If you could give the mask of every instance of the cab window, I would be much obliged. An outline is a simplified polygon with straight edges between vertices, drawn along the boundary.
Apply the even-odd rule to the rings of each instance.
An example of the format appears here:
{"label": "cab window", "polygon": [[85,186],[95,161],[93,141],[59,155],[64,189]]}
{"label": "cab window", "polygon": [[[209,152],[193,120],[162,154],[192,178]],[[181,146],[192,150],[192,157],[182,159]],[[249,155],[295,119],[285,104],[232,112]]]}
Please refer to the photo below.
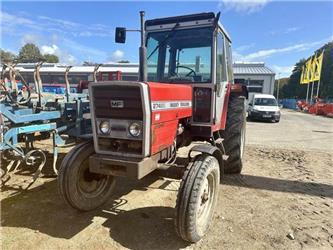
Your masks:
{"label": "cab window", "polygon": [[224,37],[222,33],[218,33],[217,38],[217,51],[216,55],[217,55],[216,61],[217,59],[216,66],[216,82],[219,83],[225,81],[227,81],[227,74],[225,58],[224,45]]}

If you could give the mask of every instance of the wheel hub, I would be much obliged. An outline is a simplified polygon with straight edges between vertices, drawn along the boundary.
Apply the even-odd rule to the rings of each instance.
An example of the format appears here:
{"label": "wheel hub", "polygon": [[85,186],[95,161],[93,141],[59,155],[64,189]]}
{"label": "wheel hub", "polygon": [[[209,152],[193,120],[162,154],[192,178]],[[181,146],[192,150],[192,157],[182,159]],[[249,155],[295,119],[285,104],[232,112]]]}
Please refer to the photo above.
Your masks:
{"label": "wheel hub", "polygon": [[207,176],[202,186],[200,194],[200,201],[199,206],[197,212],[198,223],[203,226],[206,222],[208,216],[209,216],[211,205],[211,199],[213,194],[212,191],[212,180],[210,177],[212,176]]}
{"label": "wheel hub", "polygon": [[98,174],[92,173],[89,170],[89,165],[88,161],[85,161],[82,165],[79,175],[78,188],[82,194],[83,195],[88,197],[92,197],[97,196],[102,192],[103,192],[105,184],[106,184],[106,177]]}

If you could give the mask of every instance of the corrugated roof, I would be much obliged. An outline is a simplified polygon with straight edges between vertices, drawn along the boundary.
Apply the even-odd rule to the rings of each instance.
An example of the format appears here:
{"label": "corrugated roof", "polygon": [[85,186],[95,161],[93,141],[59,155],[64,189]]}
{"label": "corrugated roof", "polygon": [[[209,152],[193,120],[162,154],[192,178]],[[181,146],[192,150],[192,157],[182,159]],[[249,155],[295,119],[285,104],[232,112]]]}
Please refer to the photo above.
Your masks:
{"label": "corrugated roof", "polygon": [[[237,62],[233,64],[233,70],[235,75],[242,75],[240,74],[249,75],[273,75],[276,73],[262,63],[262,62]],[[99,69],[100,72],[115,71],[119,70],[125,73],[137,73],[139,64],[135,63],[109,63],[101,66]],[[65,65],[59,64],[49,64],[45,63],[41,68],[41,72],[65,72]],[[75,66],[69,71],[73,73],[76,72],[93,72],[95,66]],[[29,72],[29,71],[33,72],[35,64],[31,63],[32,64],[26,63],[28,64],[19,64],[15,67],[23,72]]]}
{"label": "corrugated roof", "polygon": [[264,74],[269,75],[275,75],[275,72],[266,66],[265,65],[264,63],[238,63],[238,62],[233,64],[233,68],[234,74],[238,74],[255,75],[260,75]]}

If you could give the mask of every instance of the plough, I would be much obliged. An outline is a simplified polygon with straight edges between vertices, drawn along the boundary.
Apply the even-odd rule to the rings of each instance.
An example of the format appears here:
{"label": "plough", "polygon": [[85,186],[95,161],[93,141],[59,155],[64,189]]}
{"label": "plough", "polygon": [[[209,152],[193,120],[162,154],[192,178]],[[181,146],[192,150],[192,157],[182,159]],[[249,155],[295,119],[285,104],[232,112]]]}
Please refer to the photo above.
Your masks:
{"label": "plough", "polygon": [[[89,113],[89,102],[87,93],[71,93],[68,76],[71,66],[65,68],[65,94],[56,94],[43,92],[43,88],[42,79],[40,75],[40,69],[43,63],[37,63],[34,72],[34,88],[30,87],[20,73],[15,69],[15,65],[3,65],[1,73],[0,96],[0,140],[1,162],[1,179],[3,184],[19,169],[22,163],[32,167],[36,168],[31,181],[26,188],[29,188],[36,180],[40,176],[47,159],[43,150],[35,148],[33,142],[52,137],[53,171],[57,176],[57,169],[56,165],[58,157],[58,148],[72,145],[76,138],[89,137],[91,133],[91,129]],[[95,67],[94,76],[99,68]],[[64,139],[62,135],[67,135],[67,139]],[[6,74],[10,80],[6,81]],[[20,82],[16,81],[19,77]]]}

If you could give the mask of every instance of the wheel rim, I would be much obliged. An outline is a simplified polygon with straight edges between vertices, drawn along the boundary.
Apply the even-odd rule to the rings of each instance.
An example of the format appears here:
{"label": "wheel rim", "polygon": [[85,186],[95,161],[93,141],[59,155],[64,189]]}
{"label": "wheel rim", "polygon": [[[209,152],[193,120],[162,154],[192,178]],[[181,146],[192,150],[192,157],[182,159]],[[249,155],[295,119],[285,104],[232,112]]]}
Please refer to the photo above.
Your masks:
{"label": "wheel rim", "polygon": [[83,196],[87,198],[91,198],[99,196],[103,193],[107,184],[109,176],[108,176],[92,173],[89,170],[89,163],[88,159],[86,159],[82,162],[78,175],[77,186],[79,191]]}
{"label": "wheel rim", "polygon": [[199,201],[198,208],[196,213],[197,223],[198,229],[202,232],[204,232],[210,220],[209,220],[211,213],[212,207],[214,202],[215,192],[215,183],[216,181],[214,176],[211,172],[205,179],[201,188],[199,196]]}

